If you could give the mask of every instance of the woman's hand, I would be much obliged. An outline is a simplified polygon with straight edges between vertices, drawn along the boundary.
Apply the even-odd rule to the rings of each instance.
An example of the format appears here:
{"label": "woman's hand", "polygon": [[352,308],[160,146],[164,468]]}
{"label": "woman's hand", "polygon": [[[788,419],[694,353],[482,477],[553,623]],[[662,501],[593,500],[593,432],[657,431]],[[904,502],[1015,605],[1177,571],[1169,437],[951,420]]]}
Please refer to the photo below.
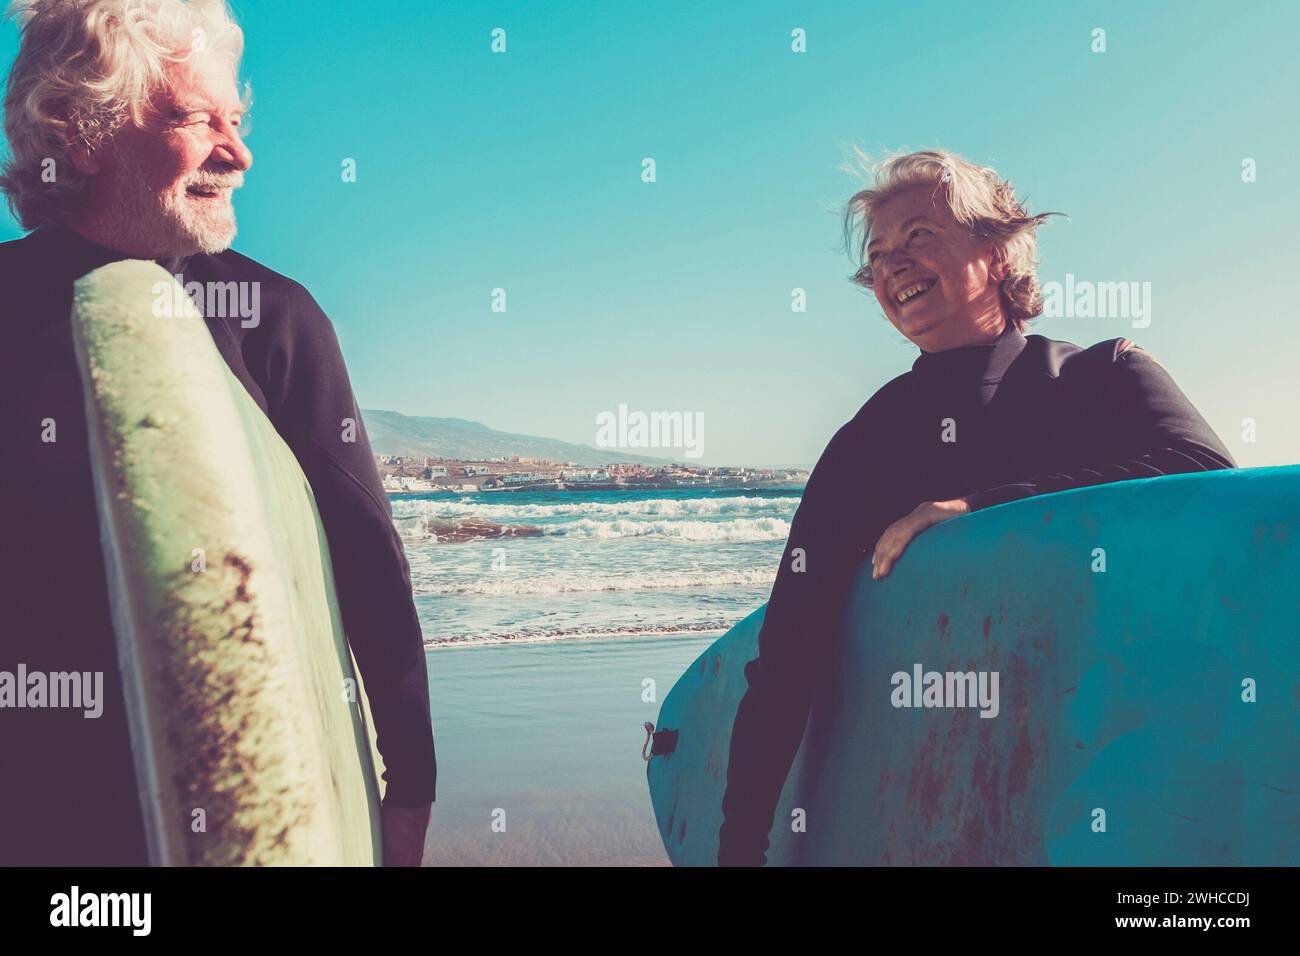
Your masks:
{"label": "woman's hand", "polygon": [[886,577],[911,540],[919,533],[938,523],[969,512],[970,508],[965,499],[960,498],[941,502],[925,502],[917,506],[911,513],[895,522],[886,529],[876,544],[873,553],[873,581]]}

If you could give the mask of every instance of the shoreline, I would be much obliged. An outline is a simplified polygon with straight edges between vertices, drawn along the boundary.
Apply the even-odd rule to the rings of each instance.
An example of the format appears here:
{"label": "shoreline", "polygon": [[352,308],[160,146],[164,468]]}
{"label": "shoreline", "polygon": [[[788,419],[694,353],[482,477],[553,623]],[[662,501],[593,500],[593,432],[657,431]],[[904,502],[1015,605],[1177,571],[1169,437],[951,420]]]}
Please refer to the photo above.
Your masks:
{"label": "shoreline", "polygon": [[704,637],[719,637],[728,631],[729,627],[711,627],[694,630],[675,628],[663,630],[648,629],[633,631],[597,631],[591,633],[490,638],[455,641],[423,641],[424,650],[443,652],[447,650],[512,646],[533,646],[547,644],[568,644],[597,641],[616,643],[645,639]]}

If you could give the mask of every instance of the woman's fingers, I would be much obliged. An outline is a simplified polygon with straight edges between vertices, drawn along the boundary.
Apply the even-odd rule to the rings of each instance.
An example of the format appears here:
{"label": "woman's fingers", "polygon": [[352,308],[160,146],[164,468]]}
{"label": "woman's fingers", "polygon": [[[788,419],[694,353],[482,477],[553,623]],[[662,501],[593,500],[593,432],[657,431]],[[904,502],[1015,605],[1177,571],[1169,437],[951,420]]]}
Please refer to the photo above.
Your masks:
{"label": "woman's fingers", "polygon": [[941,502],[926,502],[918,506],[909,514],[890,525],[881,536],[873,553],[873,579],[880,579],[888,575],[899,558],[916,535],[938,523],[969,512],[970,508],[964,498]]}
{"label": "woman's fingers", "polygon": [[905,534],[903,530],[899,528],[899,522],[885,531],[878,543],[873,554],[873,579],[881,579],[889,574],[893,565],[901,554],[910,538],[910,534]]}
{"label": "woman's fingers", "polygon": [[889,526],[879,539],[873,554],[873,579],[878,580],[887,576],[912,539],[922,527],[928,526],[928,522],[918,522],[917,514],[922,509],[918,508],[908,515]]}
{"label": "woman's fingers", "polygon": [[880,563],[877,572],[873,575],[877,579],[882,579],[890,573],[894,564],[902,552],[902,548],[896,553],[892,553],[885,556]]}

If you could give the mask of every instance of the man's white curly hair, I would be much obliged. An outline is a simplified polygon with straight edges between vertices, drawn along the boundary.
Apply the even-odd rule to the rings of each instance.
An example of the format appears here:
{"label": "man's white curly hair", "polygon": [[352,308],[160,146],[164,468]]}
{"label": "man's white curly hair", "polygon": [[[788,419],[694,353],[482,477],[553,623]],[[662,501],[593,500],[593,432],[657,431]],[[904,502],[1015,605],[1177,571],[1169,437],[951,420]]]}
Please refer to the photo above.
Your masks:
{"label": "man's white curly hair", "polygon": [[4,101],[5,131],[12,157],[0,169],[0,185],[16,218],[26,230],[64,221],[76,211],[90,179],[65,160],[71,147],[100,148],[126,121],[143,124],[145,104],[167,84],[165,69],[169,63],[185,62],[200,52],[227,57],[236,76],[243,51],[243,34],[223,0],[14,0],[8,11],[21,30],[21,46],[9,74]]}

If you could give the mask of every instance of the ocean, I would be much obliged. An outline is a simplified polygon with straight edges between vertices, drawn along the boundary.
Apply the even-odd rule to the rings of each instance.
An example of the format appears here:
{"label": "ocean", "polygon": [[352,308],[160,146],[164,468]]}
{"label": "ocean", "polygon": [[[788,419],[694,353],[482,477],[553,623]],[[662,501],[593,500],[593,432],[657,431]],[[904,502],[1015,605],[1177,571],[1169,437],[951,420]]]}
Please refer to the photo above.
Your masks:
{"label": "ocean", "polygon": [[[802,488],[758,490],[691,489],[577,492],[539,491],[401,496],[393,499],[394,520],[404,542],[411,568],[414,596],[427,646],[564,641],[603,635],[630,639],[672,633],[722,633],[767,599]],[[509,534],[491,538],[498,527]]]}
{"label": "ocean", "polygon": [[718,636],[767,600],[802,488],[749,490],[692,489],[572,492],[541,491],[393,497],[393,513],[410,561],[415,599],[426,643],[431,705],[439,765],[438,793],[425,845],[424,865],[618,866],[667,865],[647,791],[643,758],[644,722],[656,720],[661,701],[684,671]]}

